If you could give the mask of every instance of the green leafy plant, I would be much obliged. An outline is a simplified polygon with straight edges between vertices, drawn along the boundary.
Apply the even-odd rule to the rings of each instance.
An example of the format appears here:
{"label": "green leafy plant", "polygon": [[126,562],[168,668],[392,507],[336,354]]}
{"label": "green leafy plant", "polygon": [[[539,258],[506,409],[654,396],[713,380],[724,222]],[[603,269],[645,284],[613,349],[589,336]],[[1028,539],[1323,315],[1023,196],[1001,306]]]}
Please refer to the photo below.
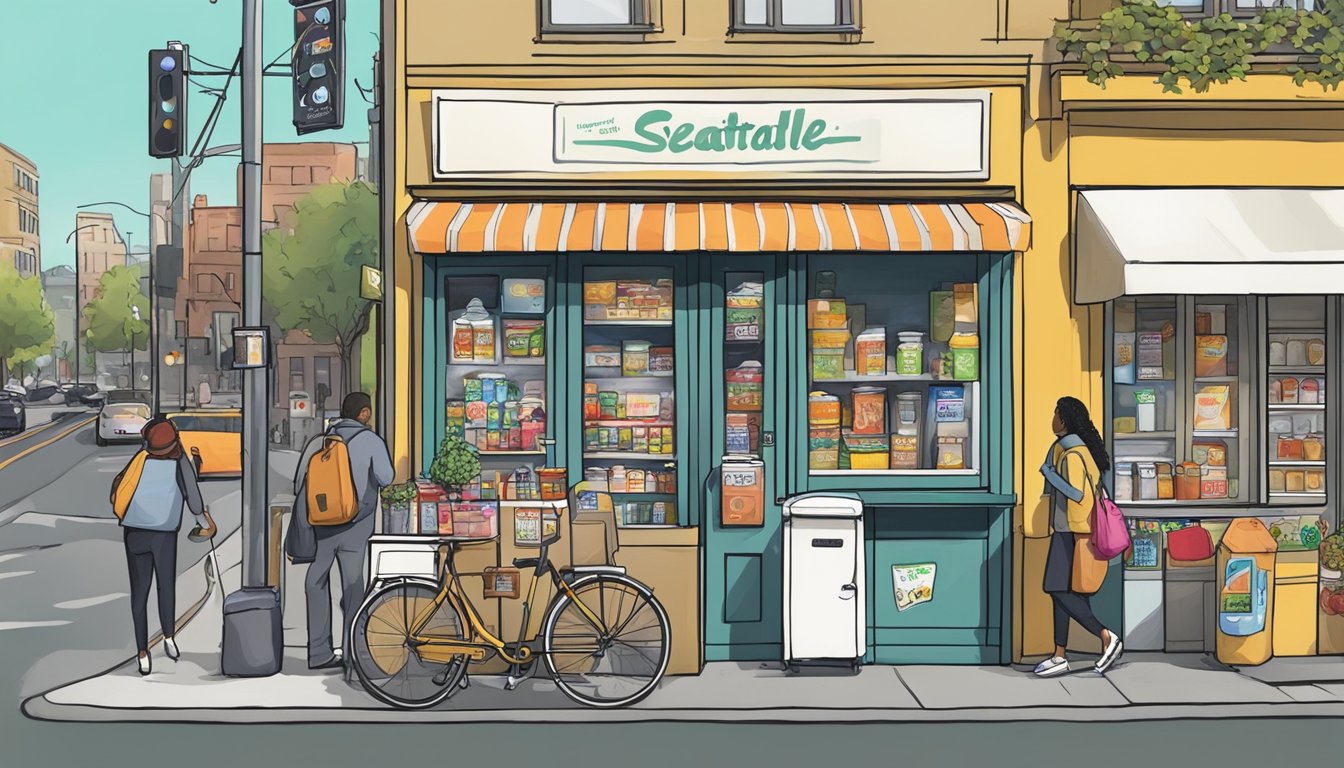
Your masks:
{"label": "green leafy plant", "polygon": [[479,457],[475,449],[460,436],[455,434],[449,434],[441,443],[429,468],[429,478],[450,493],[455,495],[460,494],[460,489],[479,476],[481,469]]}
{"label": "green leafy plant", "polygon": [[43,298],[40,277],[24,277],[11,264],[0,262],[0,385],[7,379],[7,363],[22,367],[50,349],[51,342],[55,337],[54,314]]}
{"label": "green leafy plant", "polygon": [[1289,44],[1299,56],[1299,62],[1283,66],[1280,71],[1292,75],[1296,84],[1317,83],[1324,89],[1336,89],[1344,78],[1344,0],[1323,0],[1313,12],[1284,7],[1268,7],[1250,19],[1239,19],[1227,14],[1188,19],[1175,7],[1159,4],[1154,0],[1121,0],[1120,4],[1102,14],[1092,27],[1079,26],[1077,22],[1060,22],[1055,26],[1056,47],[1067,59],[1083,63],[1087,80],[1104,88],[1108,79],[1125,75],[1125,68],[1115,57],[1131,56],[1137,64],[1162,67],[1156,78],[1166,92],[1180,93],[1182,81],[1198,93],[1207,91],[1213,84],[1245,79],[1254,57]]}
{"label": "green leafy plant", "polygon": [[408,504],[415,499],[416,489],[413,482],[405,482],[407,483],[396,484],[385,487],[380,494],[382,501],[387,505],[392,506]]}

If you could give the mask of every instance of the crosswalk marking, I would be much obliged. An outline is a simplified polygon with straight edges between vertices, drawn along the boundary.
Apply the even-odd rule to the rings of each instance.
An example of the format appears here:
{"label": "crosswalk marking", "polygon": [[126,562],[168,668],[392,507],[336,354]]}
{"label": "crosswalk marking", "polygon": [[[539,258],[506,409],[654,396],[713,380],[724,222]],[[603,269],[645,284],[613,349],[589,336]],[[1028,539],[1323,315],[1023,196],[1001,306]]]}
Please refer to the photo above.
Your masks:
{"label": "crosswalk marking", "polygon": [[99,596],[65,601],[54,604],[54,608],[65,610],[76,610],[94,606],[113,601],[128,596],[128,594],[118,592]]}

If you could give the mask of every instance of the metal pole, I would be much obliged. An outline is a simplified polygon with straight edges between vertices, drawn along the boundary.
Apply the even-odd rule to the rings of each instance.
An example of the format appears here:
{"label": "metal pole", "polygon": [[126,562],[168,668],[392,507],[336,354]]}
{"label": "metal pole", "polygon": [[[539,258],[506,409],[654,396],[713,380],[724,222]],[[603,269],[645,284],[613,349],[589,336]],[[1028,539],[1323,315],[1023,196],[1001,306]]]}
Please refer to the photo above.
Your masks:
{"label": "metal pole", "polygon": [[75,269],[76,273],[75,294],[75,333],[74,338],[75,344],[74,381],[77,386],[80,382],[80,346],[81,324],[83,308],[83,300],[81,294],[81,283],[82,269],[80,260],[79,235],[79,227],[75,232]]}
{"label": "metal pole", "polygon": [[[243,18],[241,81],[243,208],[243,321],[245,326],[258,327],[262,325],[261,197],[262,111],[261,95],[263,72],[261,45],[262,18],[260,0],[242,0]],[[268,445],[267,440],[268,405],[266,401],[266,370],[255,368],[243,371],[243,487],[242,528],[244,548],[243,587],[266,587],[266,570]]]}

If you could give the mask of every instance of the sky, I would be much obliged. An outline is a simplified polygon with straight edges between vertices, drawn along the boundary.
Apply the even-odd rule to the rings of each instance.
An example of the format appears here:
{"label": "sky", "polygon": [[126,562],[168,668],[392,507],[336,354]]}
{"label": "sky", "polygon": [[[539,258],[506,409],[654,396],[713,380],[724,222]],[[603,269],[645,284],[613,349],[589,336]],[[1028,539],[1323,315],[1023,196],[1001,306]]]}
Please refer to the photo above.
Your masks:
{"label": "sky", "polygon": [[[171,172],[171,161],[148,156],[148,51],[175,39],[188,45],[195,69],[229,69],[241,44],[242,0],[0,0],[0,28],[5,32],[0,61],[0,140],[37,164],[40,180],[39,210],[42,268],[74,263],[74,247],[63,241],[73,228],[77,205],[112,200],[148,212],[150,174]],[[303,140],[357,142],[360,158],[368,156],[367,105],[352,82],[372,88],[372,57],[378,46],[378,6],[376,0],[347,0],[345,128],[304,135]],[[264,82],[263,129],[265,142],[299,142],[292,123],[289,79],[269,76]],[[236,204],[237,155],[207,159],[190,177],[191,195],[207,194],[211,204]],[[284,0],[259,0],[263,9],[263,64],[285,55],[293,37],[290,4]],[[240,86],[235,76],[210,146],[238,144],[240,133]],[[116,207],[98,209],[114,214],[121,233],[132,232],[132,252],[144,251],[148,242],[149,220]],[[193,144],[215,100],[194,87],[188,97],[189,138]],[[200,84],[220,88],[224,77],[200,77]]]}

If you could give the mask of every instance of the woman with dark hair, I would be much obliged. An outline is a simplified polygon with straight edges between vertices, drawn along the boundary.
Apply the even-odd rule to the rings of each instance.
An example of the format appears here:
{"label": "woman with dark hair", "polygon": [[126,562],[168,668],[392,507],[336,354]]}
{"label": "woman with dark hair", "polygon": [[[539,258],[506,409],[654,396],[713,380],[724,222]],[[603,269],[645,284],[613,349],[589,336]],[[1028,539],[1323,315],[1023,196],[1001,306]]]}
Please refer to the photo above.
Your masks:
{"label": "woman with dark hair", "polygon": [[173,661],[181,656],[174,638],[176,617],[175,602],[176,561],[179,531],[185,506],[202,525],[197,526],[204,537],[214,537],[216,527],[203,501],[192,462],[186,457],[175,425],[167,419],[155,418],[141,430],[145,445],[114,480],[111,500],[122,527],[130,579],[132,615],[140,675],[148,675],[152,669],[148,638],[148,604],[151,581],[157,584],[157,609],[165,653]]}
{"label": "woman with dark hair", "polygon": [[1099,673],[1105,673],[1121,655],[1123,645],[1118,635],[1104,627],[1095,616],[1090,605],[1090,596],[1100,588],[1107,564],[1091,547],[1092,516],[1102,472],[1110,468],[1110,461],[1101,436],[1092,422],[1085,405],[1073,396],[1058,399],[1051,430],[1058,437],[1040,470],[1046,481],[1045,491],[1051,498],[1051,533],[1043,587],[1053,600],[1055,654],[1035,667],[1035,674],[1044,678],[1070,672],[1066,654],[1070,618],[1101,639],[1103,651],[1094,668]]}

